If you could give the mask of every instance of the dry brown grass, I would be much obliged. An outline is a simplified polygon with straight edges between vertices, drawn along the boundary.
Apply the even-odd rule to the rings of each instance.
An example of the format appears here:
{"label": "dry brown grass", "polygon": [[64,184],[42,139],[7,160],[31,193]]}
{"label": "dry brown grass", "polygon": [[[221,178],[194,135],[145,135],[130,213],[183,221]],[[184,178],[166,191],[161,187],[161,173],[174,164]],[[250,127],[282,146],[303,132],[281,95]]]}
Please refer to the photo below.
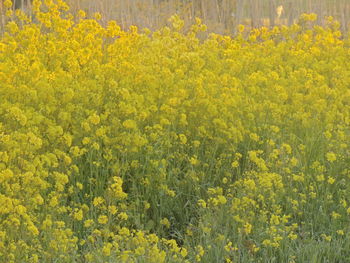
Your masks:
{"label": "dry brown grass", "polygon": [[341,21],[343,31],[347,30],[349,25],[350,4],[350,0],[97,0],[69,0],[73,10],[84,9],[89,12],[100,12],[103,14],[105,21],[112,19],[117,20],[123,28],[127,28],[131,25],[136,25],[140,27],[147,27],[151,29],[155,29],[167,24],[167,21],[170,16],[177,13],[188,23],[192,22],[195,17],[200,17],[208,27],[209,31],[225,34],[229,34],[234,33],[235,29],[238,24],[244,23],[249,26],[258,27],[263,25],[267,26],[271,26],[279,24],[292,24],[303,13],[308,13],[313,12],[319,15],[319,23],[322,23],[323,17],[331,15]]}
{"label": "dry brown grass", "polygon": [[[99,12],[103,14],[103,22],[114,19],[121,25],[123,29],[127,29],[131,25],[136,25],[142,28],[146,27],[154,30],[168,23],[168,18],[174,14],[178,14],[185,20],[187,25],[194,21],[194,17],[200,17],[207,26],[209,31],[224,34],[234,34],[237,24],[245,24],[252,27],[267,26],[272,26],[280,24],[292,24],[303,13],[308,13],[313,12],[319,15],[319,23],[322,23],[323,17],[331,15],[341,22],[343,31],[349,30],[350,8],[350,0],[66,0],[70,5],[73,12],[82,9],[91,14],[95,12]],[[30,6],[30,0],[15,0],[15,6]]]}

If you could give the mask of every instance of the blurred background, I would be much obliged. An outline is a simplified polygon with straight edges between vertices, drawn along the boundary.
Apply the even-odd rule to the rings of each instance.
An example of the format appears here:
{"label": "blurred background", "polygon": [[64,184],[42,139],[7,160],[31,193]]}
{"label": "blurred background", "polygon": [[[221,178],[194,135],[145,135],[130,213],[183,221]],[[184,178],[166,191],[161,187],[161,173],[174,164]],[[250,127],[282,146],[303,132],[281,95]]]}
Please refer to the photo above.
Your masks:
{"label": "blurred background", "polygon": [[[284,24],[289,25],[295,22],[301,13],[316,13],[318,16],[318,23],[322,25],[324,21],[324,16],[334,16],[341,24],[341,28],[343,32],[347,31],[350,25],[349,21],[350,17],[350,0],[67,0],[73,12],[75,12],[80,9],[85,10],[89,15],[95,12],[99,12],[103,15],[102,23],[112,19],[116,20],[123,29],[128,29],[130,25],[135,25],[142,28],[146,27],[150,29],[155,30],[160,27],[169,24],[168,20],[171,15],[177,14],[185,21],[187,26],[192,23],[195,17],[200,17],[208,27],[208,31],[223,34],[234,34],[238,24],[243,24],[249,27],[271,26]],[[30,9],[30,0],[14,0],[14,8]]]}

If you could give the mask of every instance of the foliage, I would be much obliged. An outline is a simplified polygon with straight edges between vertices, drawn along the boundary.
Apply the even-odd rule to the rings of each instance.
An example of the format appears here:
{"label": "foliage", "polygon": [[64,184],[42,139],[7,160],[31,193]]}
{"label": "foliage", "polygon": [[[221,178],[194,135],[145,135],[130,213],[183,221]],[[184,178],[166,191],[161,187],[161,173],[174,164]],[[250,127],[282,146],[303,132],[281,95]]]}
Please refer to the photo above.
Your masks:
{"label": "foliage", "polygon": [[105,28],[99,24],[100,14],[88,20],[83,11],[74,16],[68,12],[68,7],[62,0],[33,0],[34,16],[33,20],[17,10],[15,20],[7,24],[0,46],[0,256],[1,262],[323,262],[346,262],[350,260],[349,204],[350,178],[349,142],[350,138],[350,63],[349,40],[343,39],[338,29],[340,25],[329,18],[325,27],[313,26],[314,15],[302,15],[299,23],[289,27],[262,28],[246,32],[243,26],[239,27],[239,34],[234,38],[213,34],[203,40],[198,35],[207,28],[198,20],[187,34],[180,33],[182,24],[178,17],[172,17],[173,28],[165,27],[153,33],[146,29],[141,32],[134,26],[126,33],[112,20]]}

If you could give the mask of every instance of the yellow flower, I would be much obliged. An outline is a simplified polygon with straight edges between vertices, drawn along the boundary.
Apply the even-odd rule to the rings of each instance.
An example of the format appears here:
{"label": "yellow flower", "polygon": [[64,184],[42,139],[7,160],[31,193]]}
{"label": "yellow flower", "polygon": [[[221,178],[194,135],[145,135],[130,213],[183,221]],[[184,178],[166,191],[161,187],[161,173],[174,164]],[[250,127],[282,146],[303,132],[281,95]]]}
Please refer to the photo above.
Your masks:
{"label": "yellow flower", "polygon": [[74,216],[73,214],[74,219],[75,219],[79,221],[81,221],[83,218],[83,212],[80,208],[78,211],[74,212]]}
{"label": "yellow flower", "polygon": [[344,231],[342,230],[337,230],[337,232],[336,230],[337,234],[343,236],[344,235]]}
{"label": "yellow flower", "polygon": [[39,235],[39,231],[36,226],[32,223],[30,224],[29,224],[27,228],[29,232],[35,236],[38,236]]}
{"label": "yellow flower", "polygon": [[110,256],[112,247],[113,245],[111,243],[107,243],[102,247],[102,251],[105,256]]}
{"label": "yellow flower", "polygon": [[338,213],[334,211],[333,211],[331,215],[333,219],[337,219],[341,217],[342,216]]}
{"label": "yellow flower", "polygon": [[170,228],[170,223],[168,219],[166,218],[164,218],[160,220],[160,224],[165,226],[166,228]]}
{"label": "yellow flower", "polygon": [[321,236],[325,241],[330,242],[332,239],[332,237],[325,234],[321,234]]}
{"label": "yellow flower", "polygon": [[200,162],[197,158],[197,156],[194,156],[190,158],[190,164],[194,166],[198,165]]}
{"label": "yellow flower", "polygon": [[251,133],[250,135],[250,139],[251,139],[256,142],[260,141],[259,140],[259,136],[255,133]]}
{"label": "yellow flower", "polygon": [[237,161],[233,161],[231,164],[232,167],[235,168],[239,167],[239,162]]}
{"label": "yellow flower", "polygon": [[81,183],[77,182],[76,185],[79,190],[82,190],[83,189],[83,185]]}
{"label": "yellow flower", "polygon": [[332,177],[329,177],[327,181],[329,184],[333,184],[335,181],[336,180]]}
{"label": "yellow flower", "polygon": [[196,261],[199,262],[200,262],[202,257],[204,256],[205,252],[204,248],[200,245],[199,244],[196,248],[197,253],[196,256]]}
{"label": "yellow flower", "polygon": [[136,129],[137,127],[137,125],[135,121],[130,119],[127,120],[126,119],[123,123],[123,126],[128,129]]}
{"label": "yellow flower", "polygon": [[182,247],[180,251],[181,256],[184,258],[187,256],[188,252],[186,248]]}
{"label": "yellow flower", "polygon": [[244,227],[244,231],[246,234],[250,234],[252,230],[252,225],[251,224],[247,222],[248,223],[245,223]]}
{"label": "yellow flower", "polygon": [[128,219],[128,215],[124,212],[120,212],[122,213],[119,213],[118,217],[122,220],[127,220]]}
{"label": "yellow flower", "polygon": [[139,256],[141,256],[145,254],[145,252],[146,252],[144,247],[139,247],[135,249],[135,254]]}
{"label": "yellow flower", "polygon": [[113,182],[110,186],[109,189],[113,196],[118,199],[125,199],[127,196],[127,194],[123,191],[122,186],[123,182],[122,178],[118,177],[119,176],[114,176],[113,178]]}
{"label": "yellow flower", "polygon": [[89,122],[92,124],[96,125],[100,123],[100,117],[96,114],[94,114],[89,117]]}
{"label": "yellow flower", "polygon": [[288,238],[292,240],[293,240],[297,239],[297,235],[295,233],[291,232],[288,234]]}
{"label": "yellow flower", "polygon": [[42,225],[44,230],[45,230],[51,227],[53,223],[50,217],[47,217],[43,222],[43,224]]}
{"label": "yellow flower", "polygon": [[93,226],[91,225],[95,222],[91,219],[86,220],[84,222],[84,226],[85,228],[89,228],[91,226]]}
{"label": "yellow flower", "polygon": [[244,25],[240,24],[239,26],[238,24],[238,32],[242,33],[243,32],[245,28]]}
{"label": "yellow flower", "polygon": [[183,134],[179,134],[180,143],[182,144],[186,144],[187,142],[187,137]]}
{"label": "yellow flower", "polygon": [[98,218],[98,222],[101,224],[106,224],[108,221],[108,217],[105,215],[100,215]]}
{"label": "yellow flower", "polygon": [[81,18],[85,18],[86,16],[86,15],[85,11],[81,10],[78,11],[78,16]]}
{"label": "yellow flower", "polygon": [[6,8],[8,8],[12,7],[12,1],[10,0],[5,0],[3,3]]}
{"label": "yellow flower", "polygon": [[94,18],[97,20],[101,20],[102,16],[99,12],[95,12],[97,13],[94,13]]}
{"label": "yellow flower", "polygon": [[112,206],[108,206],[108,210],[110,214],[111,213],[113,215],[115,215],[118,211],[117,207],[114,205],[110,205]]}
{"label": "yellow flower", "polygon": [[328,152],[326,155],[326,159],[330,162],[332,163],[333,162],[337,159],[337,157],[335,153],[333,152]]}
{"label": "yellow flower", "polygon": [[85,145],[89,144],[91,142],[90,138],[86,137],[84,137],[82,141],[82,144]]}
{"label": "yellow flower", "polygon": [[119,234],[122,236],[129,236],[130,234],[130,232],[128,228],[124,227],[123,227],[119,230]]}
{"label": "yellow flower", "polygon": [[217,199],[219,203],[220,204],[224,205],[225,203],[226,205],[227,201],[226,197],[222,195],[218,195],[217,198]]}
{"label": "yellow flower", "polygon": [[103,202],[104,204],[104,199],[101,197],[95,197],[93,201],[93,205],[96,206],[98,206],[102,204]]}

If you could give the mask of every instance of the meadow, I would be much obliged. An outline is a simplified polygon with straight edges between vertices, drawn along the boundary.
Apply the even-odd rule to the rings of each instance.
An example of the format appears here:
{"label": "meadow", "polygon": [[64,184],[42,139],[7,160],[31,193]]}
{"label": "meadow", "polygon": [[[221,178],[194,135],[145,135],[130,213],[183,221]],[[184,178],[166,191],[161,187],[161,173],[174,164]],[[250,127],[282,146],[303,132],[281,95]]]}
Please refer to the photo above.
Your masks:
{"label": "meadow", "polygon": [[184,32],[184,21],[175,15],[169,19],[170,26],[154,31],[133,26],[124,31],[114,20],[101,25],[102,14],[96,13],[91,19],[81,10],[71,14],[64,0],[33,0],[33,19],[20,10],[13,11],[11,1],[5,0],[6,15],[10,18],[0,39],[0,263],[77,262],[123,262],[127,263],[194,262],[255,262],[350,262],[350,39],[340,31],[340,24],[331,17],[326,18],[323,28],[316,24],[317,14],[304,14],[291,26],[262,27],[250,30],[239,24],[235,37],[205,32],[207,28],[199,18]]}

